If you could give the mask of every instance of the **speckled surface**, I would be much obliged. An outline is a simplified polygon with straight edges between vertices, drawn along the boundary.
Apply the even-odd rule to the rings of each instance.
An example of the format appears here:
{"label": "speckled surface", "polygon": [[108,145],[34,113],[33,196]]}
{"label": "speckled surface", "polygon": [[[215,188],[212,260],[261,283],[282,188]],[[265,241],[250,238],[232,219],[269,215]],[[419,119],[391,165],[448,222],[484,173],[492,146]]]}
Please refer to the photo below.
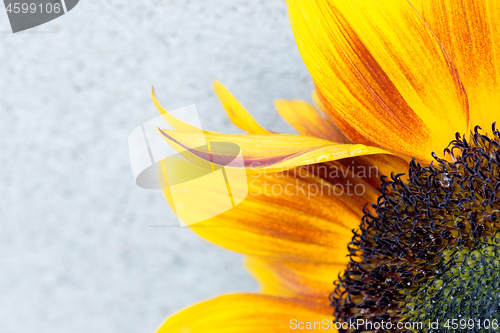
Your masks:
{"label": "speckled surface", "polygon": [[312,85],[296,48],[282,0],[180,0],[128,2],[83,0],[71,12],[54,21],[24,33],[10,34],[6,12],[0,10],[0,163],[0,314],[1,332],[76,333],[101,332],[151,332],[170,314],[195,302],[228,292],[257,290],[257,286],[242,266],[242,256],[226,251],[199,238],[186,229],[154,226],[178,223],[159,192],[138,188],[134,184],[128,157],[127,136],[134,128],[157,114],[150,99],[150,87],[154,84],[159,100],[169,110],[195,103],[205,129],[236,133],[212,91],[211,82],[219,78],[264,125],[272,130],[292,132],[274,111],[272,101],[279,98],[296,98],[310,100]]}

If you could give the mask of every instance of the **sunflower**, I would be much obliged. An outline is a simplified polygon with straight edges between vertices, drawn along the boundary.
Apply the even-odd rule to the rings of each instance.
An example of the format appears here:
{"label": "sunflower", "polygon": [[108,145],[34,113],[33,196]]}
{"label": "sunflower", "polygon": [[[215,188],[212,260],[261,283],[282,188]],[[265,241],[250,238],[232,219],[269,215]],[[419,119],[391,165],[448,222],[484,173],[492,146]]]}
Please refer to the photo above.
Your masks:
{"label": "sunflower", "polygon": [[[233,209],[196,225],[192,230],[209,241],[247,255],[246,265],[263,287],[261,292],[226,295],[195,305],[168,318],[157,332],[281,332],[298,329],[352,332],[371,331],[446,331],[458,329],[480,332],[497,327],[500,313],[500,266],[499,201],[497,193],[500,189],[500,133],[495,129],[500,91],[500,1],[488,0],[287,0],[289,16],[299,50],[315,84],[314,100],[318,108],[301,101],[278,101],[275,105],[281,116],[296,129],[299,135],[277,134],[263,128],[221,84],[215,83],[215,90],[233,123],[250,134],[234,135],[204,132],[207,142],[233,142],[241,148],[248,176],[249,196]],[[161,135],[174,146],[187,148],[203,159],[224,158],[225,151],[200,151],[200,136],[181,130],[160,130]],[[225,227],[208,228],[215,224]]]}

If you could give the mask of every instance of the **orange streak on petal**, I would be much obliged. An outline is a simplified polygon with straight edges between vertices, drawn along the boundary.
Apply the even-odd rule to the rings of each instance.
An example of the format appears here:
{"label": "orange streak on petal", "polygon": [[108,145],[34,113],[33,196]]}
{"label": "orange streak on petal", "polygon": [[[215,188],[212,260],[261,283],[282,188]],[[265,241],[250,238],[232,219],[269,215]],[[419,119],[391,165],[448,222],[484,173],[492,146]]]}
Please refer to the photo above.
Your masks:
{"label": "orange streak on petal", "polygon": [[346,264],[332,264],[309,262],[287,261],[263,258],[251,256],[247,258],[246,265],[261,285],[262,292],[266,294],[290,297],[303,297],[307,299],[315,299],[319,302],[328,306],[330,303],[328,296],[334,289],[333,283],[337,278],[346,269],[348,260],[346,257]]}
{"label": "orange streak on petal", "polygon": [[[215,217],[189,226],[193,231],[202,237],[221,246],[242,253],[290,260],[332,263],[344,263],[347,252],[346,245],[352,238],[351,230],[357,228],[361,219],[363,206],[366,202],[375,200],[377,196],[375,190],[369,185],[360,180],[365,192],[361,196],[354,194],[352,177],[344,178],[341,172],[337,179],[322,180],[320,172],[315,173],[305,167],[274,174],[248,174],[248,196],[234,208],[221,214],[217,206],[220,199],[227,196],[227,192],[207,189],[211,193],[204,202],[199,204],[199,209],[204,209],[203,214]],[[239,192],[241,184],[237,184],[232,190]],[[169,192],[164,191],[168,199]]]}
{"label": "orange streak on petal", "polygon": [[338,128],[334,126],[326,119],[310,104],[299,100],[280,100],[275,102],[275,106],[280,115],[299,133],[303,135],[316,137],[334,142],[345,143],[345,138]]}
{"label": "orange streak on petal", "polygon": [[345,143],[358,143],[370,146],[377,147],[381,147],[377,143],[372,141],[365,137],[360,133],[345,120],[331,105],[324,97],[317,88],[313,93],[313,99],[318,106],[323,112],[330,121],[336,125],[346,138]]}
{"label": "orange streak on petal", "polygon": [[498,23],[500,19],[500,3],[495,0],[480,0],[476,1],[466,0],[449,1],[445,0],[422,0],[422,14],[424,18],[450,55],[451,59],[457,67],[468,95],[470,106],[471,129],[476,125],[480,125],[485,131],[490,131],[492,123],[500,120],[500,28]]}
{"label": "orange streak on petal", "polygon": [[428,161],[433,150],[439,155],[458,131],[463,133],[468,131],[468,107],[467,98],[457,72],[447,53],[411,4],[406,0],[386,0],[378,1],[364,0],[353,2],[349,0],[288,0],[290,18],[299,49],[319,91],[326,101],[334,119],[342,119],[338,125],[343,130],[341,121],[347,122],[355,131],[346,130],[345,133],[352,141],[357,131],[363,137],[390,151]]}

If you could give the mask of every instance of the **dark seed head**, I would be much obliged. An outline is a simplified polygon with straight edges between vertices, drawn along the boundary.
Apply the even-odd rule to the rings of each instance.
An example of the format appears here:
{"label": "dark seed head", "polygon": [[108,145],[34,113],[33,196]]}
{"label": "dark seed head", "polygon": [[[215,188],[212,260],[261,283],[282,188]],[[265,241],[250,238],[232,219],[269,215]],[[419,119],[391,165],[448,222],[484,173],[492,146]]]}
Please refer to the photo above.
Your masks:
{"label": "dark seed head", "polygon": [[[382,178],[381,195],[373,211],[366,208],[360,227],[349,246],[350,262],[344,273],[336,283],[336,289],[330,296],[337,321],[346,322],[361,319],[375,323],[384,318],[393,322],[402,321],[444,321],[451,319],[471,318],[475,320],[500,319],[500,260],[496,259],[500,253],[500,221],[498,217],[500,209],[500,134],[495,128],[491,137],[480,134],[477,126],[469,142],[459,135],[445,151],[454,162],[448,162],[439,158],[434,153],[435,162],[425,167],[411,160],[407,181],[400,175],[391,179]],[[483,332],[479,327],[467,332]],[[341,332],[357,332],[348,328]],[[435,332],[446,332],[443,327]]]}

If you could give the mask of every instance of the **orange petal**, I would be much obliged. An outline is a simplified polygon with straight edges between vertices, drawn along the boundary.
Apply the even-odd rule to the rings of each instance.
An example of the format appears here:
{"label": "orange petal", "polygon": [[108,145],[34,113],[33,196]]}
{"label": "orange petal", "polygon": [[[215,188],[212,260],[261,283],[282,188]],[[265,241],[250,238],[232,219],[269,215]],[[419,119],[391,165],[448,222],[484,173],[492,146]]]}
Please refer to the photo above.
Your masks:
{"label": "orange petal", "polygon": [[377,143],[370,140],[365,137],[360,133],[345,120],[330,104],[322,95],[320,91],[317,88],[313,93],[313,99],[314,101],[330,121],[332,123],[342,132],[346,139],[342,143],[354,143],[363,144],[368,146],[379,147]]}
{"label": "orange petal", "polygon": [[283,100],[275,101],[275,106],[280,115],[299,133],[303,135],[316,137],[334,142],[344,143],[345,138],[338,128],[332,125],[310,104],[302,101],[294,100],[289,101]]}
{"label": "orange petal", "polygon": [[429,161],[431,151],[441,154],[456,132],[467,133],[469,124],[467,99],[456,69],[438,41],[408,0],[358,0],[288,0],[290,19],[300,52],[318,88],[334,110],[363,136],[389,150]]}
{"label": "orange petal", "polygon": [[303,297],[309,299],[315,299],[326,306],[330,305],[329,296],[334,289],[333,283],[342,272],[346,269],[347,265],[309,262],[286,261],[259,257],[249,256],[246,261],[246,266],[250,270],[261,285],[263,294],[275,295],[289,297]]}
{"label": "orange petal", "polygon": [[[242,294],[233,294],[221,296],[198,304],[184,310],[167,319],[156,333],[253,333],[258,332],[273,333],[288,332],[292,329],[306,329],[306,323],[310,322],[311,328],[306,331],[311,332],[320,331],[327,329],[331,332],[336,332],[335,328],[331,331],[330,326],[333,319],[331,308],[308,301],[246,293]],[[314,330],[314,321],[319,323]]]}
{"label": "orange petal", "polygon": [[392,172],[394,174],[405,174],[407,178],[409,171],[409,162],[395,155],[373,155],[369,156],[362,156],[355,158],[341,160],[337,162],[343,170],[348,170],[353,177],[357,179],[362,179],[375,188],[380,188],[380,177],[383,176],[390,177]]}
{"label": "orange petal", "polygon": [[236,126],[245,131],[251,134],[267,134],[271,133],[271,132],[262,127],[246,110],[232,94],[219,82],[215,80],[214,85],[214,89],[220,100],[230,119]]}
{"label": "orange petal", "polygon": [[500,16],[500,2],[493,0],[423,0],[421,12],[424,18],[450,55],[457,68],[468,95],[470,106],[471,128],[476,125],[480,125],[485,131],[490,131],[492,123],[500,120],[500,28],[499,24]]}
{"label": "orange petal", "polygon": [[274,172],[281,171],[298,166],[330,161],[357,156],[380,154],[391,154],[387,151],[379,148],[366,146],[358,144],[340,144],[317,138],[299,135],[282,134],[262,135],[240,135],[208,133],[204,135],[194,134],[187,134],[170,130],[159,130],[160,134],[176,149],[184,149],[208,161],[213,161],[217,164],[225,164],[234,159],[234,151],[222,149],[209,149],[206,143],[230,142],[237,145],[241,150],[244,160],[244,165],[253,169],[263,169],[267,172]]}
{"label": "orange petal", "polygon": [[[363,179],[358,179],[342,169],[340,164],[335,165],[331,161],[327,172],[323,164],[293,169],[274,174],[249,174],[248,179],[248,196],[234,208],[221,213],[217,209],[222,195],[227,196],[227,192],[219,192],[212,190],[209,197],[199,206],[207,210],[201,213],[215,217],[189,226],[195,233],[216,244],[241,253],[291,260],[346,264],[347,244],[352,238],[352,229],[358,228],[362,214],[362,207],[368,202],[374,202],[378,196],[376,190]],[[231,184],[231,191],[242,192],[241,184],[237,184],[235,189]],[[169,200],[169,193],[165,189],[165,194]]]}

